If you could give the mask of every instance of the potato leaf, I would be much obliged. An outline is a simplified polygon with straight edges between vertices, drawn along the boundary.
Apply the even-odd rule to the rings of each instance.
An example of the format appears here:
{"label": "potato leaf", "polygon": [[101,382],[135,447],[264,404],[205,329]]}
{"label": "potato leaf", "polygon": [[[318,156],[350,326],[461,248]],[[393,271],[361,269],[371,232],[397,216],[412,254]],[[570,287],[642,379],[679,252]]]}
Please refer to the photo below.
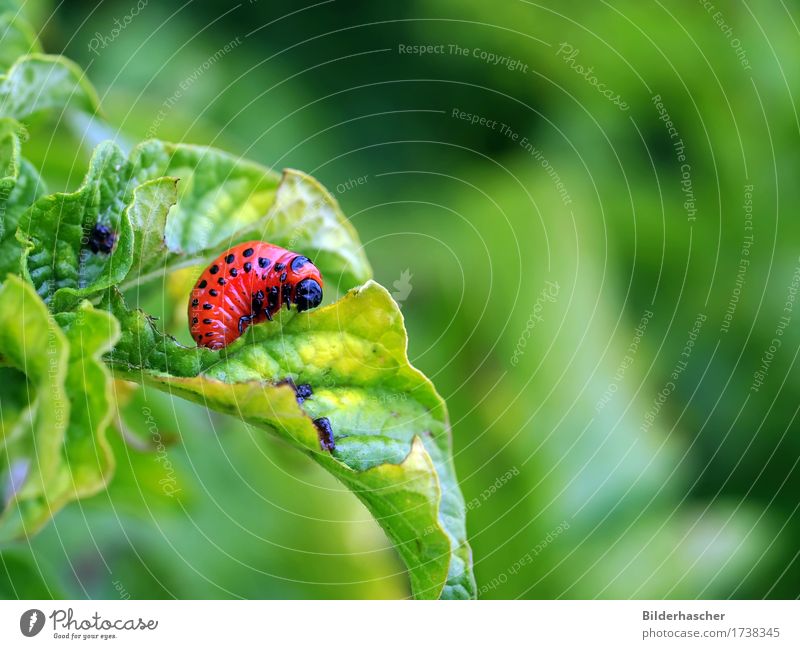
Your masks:
{"label": "potato leaf", "polygon": [[6,215],[7,205],[11,194],[16,184],[20,169],[20,143],[17,124],[14,120],[6,119],[0,119],[0,240],[2,240],[9,229],[7,224]]}
{"label": "potato leaf", "polygon": [[68,106],[91,114],[97,111],[99,103],[95,90],[85,79],[83,71],[71,61],[63,57],[40,54],[32,54],[18,58],[5,75],[0,76],[0,117],[8,117],[20,120],[40,111],[54,109],[64,109]]}
{"label": "potato leaf", "polygon": [[[286,172],[282,179],[264,167],[211,148],[172,144],[151,140],[135,148],[127,160],[115,142],[105,142],[95,149],[85,181],[75,192],[42,196],[20,217],[15,214],[0,231],[0,243],[19,220],[17,240],[25,245],[21,260],[24,275],[54,311],[68,310],[82,298],[88,298],[114,285],[135,283],[152,274],[212,256],[235,241],[256,236],[315,258],[319,269],[329,277],[341,280],[348,287],[372,276],[357,235],[332,198],[311,178],[297,172]],[[14,186],[18,156],[18,141],[10,134],[0,142],[0,164],[7,158],[9,171],[0,181],[0,189]],[[14,245],[0,258],[7,270],[14,270]],[[38,186],[31,178],[22,188]]]}
{"label": "potato leaf", "polygon": [[[0,357],[17,372],[5,377],[17,380],[17,386],[2,393],[0,410],[3,414],[3,444],[0,449],[0,541],[24,538],[36,532],[49,518],[69,501],[95,493],[104,486],[114,467],[105,433],[112,414],[111,381],[110,373],[100,356],[111,348],[119,333],[118,325],[112,316],[83,303],[76,312],[59,315],[56,322],[31,286],[15,276],[9,276],[0,288]],[[28,398],[24,408],[16,407],[16,416],[11,422],[5,419],[8,401],[12,412],[20,392],[19,383],[26,380]]]}
{"label": "potato leaf", "polygon": [[312,259],[325,275],[343,289],[351,288],[371,278],[372,272],[354,228],[344,216],[334,198],[309,176],[293,170],[286,170],[281,177],[265,167],[212,148],[150,140],[136,147],[131,155],[132,172],[137,183],[167,175],[179,178],[179,198],[176,208],[171,211],[164,227],[164,241],[169,255],[162,261],[161,268],[193,262],[246,239],[262,239],[301,253]]}
{"label": "potato leaf", "polygon": [[192,255],[223,246],[227,247],[236,232],[257,222],[273,204],[279,177],[270,170],[255,163],[213,148],[163,142],[158,140],[149,140],[136,147],[131,154],[131,162],[135,179],[141,182],[164,176],[173,176],[180,179],[178,204],[166,223],[165,244],[172,253]]}
{"label": "potato leaf", "polygon": [[18,275],[21,271],[20,262],[22,249],[15,236],[17,226],[23,212],[46,191],[44,184],[34,167],[21,156],[21,141],[24,131],[16,121],[8,118],[0,118],[0,278],[11,272]]}
{"label": "potato leaf", "polygon": [[336,200],[313,178],[301,172],[289,169],[284,171],[274,205],[266,217],[256,224],[253,238],[264,238],[293,250],[299,250],[314,260],[315,264],[325,271],[326,280],[334,283],[342,289],[348,289],[360,284],[372,277],[372,271],[356,232],[352,225],[342,213]]}
{"label": "potato leaf", "polygon": [[[420,598],[474,598],[470,547],[466,542],[465,507],[454,474],[448,416],[444,403],[428,379],[408,363],[403,316],[385,289],[370,281],[331,306],[306,313],[282,312],[273,322],[251,328],[244,337],[222,352],[186,348],[159,332],[145,313],[128,310],[118,289],[179,266],[196,263],[250,237],[266,240],[311,257],[330,284],[344,290],[369,280],[372,272],[356,233],[333,198],[312,177],[290,169],[280,176],[260,165],[212,148],[148,140],[126,154],[111,140],[97,145],[82,185],[76,191],[45,195],[39,175],[21,156],[19,121],[47,109],[95,115],[98,96],[75,65],[63,58],[40,54],[34,35],[0,0],[0,29],[4,29],[0,67],[0,268],[6,279],[0,287],[0,377],[7,385],[1,400],[0,541],[30,536],[65,503],[101,490],[115,467],[105,435],[112,410],[110,365],[123,378],[140,381],[234,415],[277,434],[321,464],[359,497],[395,544],[408,569],[414,595]],[[318,419],[330,420],[336,444],[332,452],[321,450]],[[313,385],[314,396],[301,403],[286,379]]]}
{"label": "potato leaf", "polygon": [[[416,598],[467,598],[476,596],[470,549],[466,540],[464,504],[452,464],[449,422],[445,405],[429,380],[409,364],[406,352],[407,337],[399,309],[386,290],[372,281],[329,306],[304,313],[284,312],[277,320],[250,328],[245,336],[221,352],[186,348],[158,332],[152,321],[139,311],[127,312],[119,296],[105,303],[122,320],[122,338],[108,359],[118,376],[147,384],[236,416],[279,435],[323,466],[354,492],[378,520],[407,565]],[[336,447],[332,453],[322,451],[314,419],[326,417],[332,425]],[[281,382],[288,378],[311,385],[315,394],[299,406],[292,389]]]}
{"label": "potato leaf", "polygon": [[15,236],[17,227],[23,213],[35,202],[47,193],[46,186],[33,165],[24,158],[20,158],[18,172],[6,201],[0,201],[2,212],[0,219],[0,277],[4,277],[8,273],[21,274],[22,246]]}
{"label": "potato leaf", "polygon": [[20,219],[17,239],[25,244],[22,259],[24,275],[35,287],[39,295],[57,311],[68,308],[80,299],[122,281],[130,268],[133,254],[133,234],[130,221],[124,214],[128,192],[123,169],[125,161],[119,148],[111,142],[99,146],[92,158],[87,176],[82,186],[74,193],[58,193],[40,198]]}

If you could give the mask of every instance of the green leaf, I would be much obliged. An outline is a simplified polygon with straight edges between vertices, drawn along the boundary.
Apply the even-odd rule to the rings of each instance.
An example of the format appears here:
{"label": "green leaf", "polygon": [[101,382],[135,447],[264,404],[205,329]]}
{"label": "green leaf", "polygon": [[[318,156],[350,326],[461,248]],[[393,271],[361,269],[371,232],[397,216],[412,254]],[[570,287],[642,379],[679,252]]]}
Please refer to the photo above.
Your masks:
{"label": "green leaf", "polygon": [[136,147],[130,156],[135,180],[141,182],[167,175],[179,178],[179,203],[170,213],[165,226],[164,238],[169,257],[161,264],[161,268],[195,262],[239,242],[256,238],[299,252],[313,259],[327,279],[346,289],[362,283],[373,275],[355,230],[342,214],[334,199],[311,176],[287,169],[281,177],[263,166],[212,148],[150,140]]}
{"label": "green leaf", "polygon": [[[284,312],[273,322],[251,327],[243,337],[221,352],[183,347],[157,331],[152,321],[140,312],[126,312],[119,296],[105,303],[121,319],[122,338],[108,359],[121,377],[139,381],[230,414],[275,433],[303,451],[348,486],[369,509],[395,545],[408,568],[416,598],[467,598],[476,596],[470,549],[466,539],[464,502],[456,480],[452,461],[449,422],[445,405],[429,380],[409,364],[406,352],[407,338],[399,308],[385,289],[371,281],[330,306],[304,313]],[[332,425],[337,446],[332,454],[322,451],[313,418],[327,417]],[[312,385],[314,396],[298,406],[293,390],[280,382],[287,378]]]}
{"label": "green leaf", "polygon": [[31,388],[24,374],[11,367],[0,367],[0,382],[3,386],[3,393],[0,402],[0,448],[4,447],[9,442],[21,436],[26,429],[26,425],[31,416],[31,406],[29,402],[29,396]]}
{"label": "green leaf", "polygon": [[7,71],[20,56],[42,52],[34,31],[27,22],[14,11],[8,11],[0,15],[0,71]]}
{"label": "green leaf", "polygon": [[95,90],[85,79],[83,71],[75,64],[64,57],[39,54],[32,54],[18,59],[5,75],[0,76],[0,117],[10,117],[20,121],[33,114],[43,110],[64,109],[68,106],[90,113],[98,111],[99,102]]}
{"label": "green leaf", "polygon": [[15,236],[17,226],[23,212],[47,190],[34,167],[20,155],[20,142],[23,130],[16,121],[4,118],[0,120],[0,278],[10,272],[16,274],[21,273],[21,262],[22,248]]}
{"label": "green leaf", "polygon": [[[104,142],[94,152],[86,178],[78,191],[40,197],[19,221],[18,239],[25,247],[21,262],[24,274],[55,312],[70,309],[80,298],[87,298],[116,284],[132,285],[151,275],[215,255],[231,243],[257,237],[310,256],[329,281],[347,287],[370,278],[371,271],[356,233],[331,197],[313,178],[288,170],[281,179],[264,167],[211,148],[172,144],[151,140],[135,148],[128,160],[114,142]],[[107,227],[117,238],[112,252],[94,250],[89,239],[96,225]],[[4,255],[7,270],[13,270],[15,249]],[[15,224],[10,220],[6,232]]]}
{"label": "green leaf", "polygon": [[164,266],[167,249],[164,234],[170,208],[178,201],[177,190],[178,179],[171,177],[163,177],[147,181],[134,189],[134,199],[127,211],[127,216],[133,231],[133,245],[131,271],[135,277]]}
{"label": "green leaf", "polygon": [[[13,440],[6,442],[0,468],[3,511],[0,515],[0,539],[14,538],[23,532],[26,520],[38,519],[49,495],[61,490],[66,482],[60,461],[69,408],[69,404],[64,384],[67,370],[68,354],[66,337],[50,316],[45,306],[29,286],[11,275],[0,288],[0,353],[6,361],[26,376],[31,388],[31,396],[24,434],[15,435]],[[3,391],[3,404],[7,400]]]}
{"label": "green leaf", "polygon": [[[120,281],[126,275],[131,260],[133,240],[130,224],[122,217],[125,208],[123,179],[119,176],[125,161],[120,150],[112,142],[99,146],[92,158],[87,176],[82,186],[74,193],[59,193],[40,198],[20,219],[18,238],[25,246],[22,259],[25,277],[34,285],[39,295],[47,302],[56,300],[56,310],[70,299],[74,300]],[[119,255],[93,251],[90,246],[91,233],[98,224],[107,227],[119,237],[116,245]]]}
{"label": "green leaf", "polygon": [[[83,297],[88,297],[122,281],[133,266],[152,263],[160,249],[162,238],[154,234],[153,227],[162,227],[167,214],[176,199],[175,178],[160,178],[146,182],[132,189],[128,179],[128,165],[116,144],[107,141],[96,150],[84,183],[76,192],[55,194],[41,198],[23,215],[19,225],[18,239],[25,244],[22,262],[25,276],[35,286],[38,293],[57,311],[69,309]],[[98,227],[106,228],[115,238],[111,252],[92,245],[92,233]]]}
{"label": "green leaf", "polygon": [[270,170],[257,164],[212,148],[150,140],[136,147],[131,154],[131,162],[136,180],[142,182],[165,176],[179,177],[179,202],[167,221],[165,235],[166,246],[170,252],[192,255],[228,244],[238,231],[256,223],[273,203],[279,178]]}
{"label": "green leaf", "polygon": [[17,227],[23,213],[40,198],[47,193],[46,186],[33,165],[25,159],[21,157],[19,167],[19,172],[14,185],[5,204],[0,227],[0,278],[8,273],[21,274],[21,268],[22,246],[15,236]]}
{"label": "green leaf", "polygon": [[20,141],[18,132],[19,126],[15,121],[7,119],[0,119],[0,240],[4,237],[8,229],[6,214],[6,207],[18,177],[21,156],[20,151]]}
{"label": "green leaf", "polygon": [[114,458],[105,434],[112,417],[113,398],[111,373],[101,357],[111,349],[119,337],[119,324],[109,313],[94,308],[84,300],[75,312],[57,314],[56,320],[66,332],[69,348],[69,362],[65,385],[71,406],[64,451],[71,475],[74,497],[81,498],[95,493],[105,486],[114,468]]}
{"label": "green leaf", "polygon": [[372,271],[355,229],[342,213],[336,199],[313,178],[301,172],[289,169],[285,171],[279,188],[274,206],[264,220],[258,224],[258,236],[290,249],[302,251],[313,260],[318,267],[325,270],[326,280],[334,283],[342,289],[348,289],[363,283],[372,277]]}
{"label": "green leaf", "polygon": [[[9,275],[0,290],[0,354],[8,364],[17,370],[17,382],[24,374],[29,396],[26,408],[17,410],[16,432],[6,437],[0,454],[0,541],[24,538],[36,532],[57,511],[71,500],[95,493],[104,486],[114,466],[105,434],[111,415],[111,377],[101,358],[119,336],[118,324],[108,313],[95,310],[86,302],[76,312],[59,316],[66,333],[49,314],[45,305],[28,283]],[[12,390],[3,392],[0,404],[5,413],[8,393],[20,394],[18,385]]]}

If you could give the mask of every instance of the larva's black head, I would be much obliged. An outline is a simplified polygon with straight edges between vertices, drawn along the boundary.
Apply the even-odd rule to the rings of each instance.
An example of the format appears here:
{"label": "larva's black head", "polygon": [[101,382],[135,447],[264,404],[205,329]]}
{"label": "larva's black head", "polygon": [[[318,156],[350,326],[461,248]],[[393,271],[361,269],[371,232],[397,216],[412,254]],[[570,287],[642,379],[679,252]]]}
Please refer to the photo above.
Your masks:
{"label": "larva's black head", "polygon": [[311,278],[301,280],[297,285],[296,290],[295,302],[297,307],[297,311],[300,312],[319,306],[322,301],[323,295],[322,288],[316,280]]}

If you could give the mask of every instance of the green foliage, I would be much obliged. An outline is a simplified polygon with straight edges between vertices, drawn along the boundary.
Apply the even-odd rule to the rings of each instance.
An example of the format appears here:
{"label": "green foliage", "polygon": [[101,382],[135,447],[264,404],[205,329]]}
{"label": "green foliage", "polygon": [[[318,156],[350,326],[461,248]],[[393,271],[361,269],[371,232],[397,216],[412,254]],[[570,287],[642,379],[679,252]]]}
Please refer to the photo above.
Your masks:
{"label": "green foliage", "polygon": [[[130,9],[123,0],[109,0],[89,16],[61,3],[46,38],[77,60],[91,60],[91,76],[104,90],[104,109],[134,140],[150,136],[156,113],[200,63],[251,25],[262,28],[181,95],[156,130],[161,139],[215,144],[257,160],[307,169],[333,190],[359,231],[380,282],[389,288],[408,267],[414,289],[402,305],[412,361],[434,379],[449,408],[480,597],[795,598],[800,580],[797,458],[800,452],[795,413],[800,390],[794,353],[800,344],[797,310],[760,392],[748,390],[778,323],[796,262],[800,227],[794,214],[798,141],[795,93],[799,76],[796,3],[715,3],[732,30],[729,38],[701,3],[584,2],[488,3],[436,0],[392,7],[373,2],[371,26],[364,31],[364,5],[323,4],[275,23],[275,3],[243,3],[226,15],[211,2],[171,20],[164,3],[151,3],[100,56],[87,55],[86,43]],[[406,597],[393,550],[355,498],[303,455],[231,417],[219,417],[186,400],[148,388],[137,391],[123,411],[129,429],[149,441],[151,421],[140,413],[147,406],[164,438],[189,430],[181,444],[166,448],[181,492],[179,503],[162,493],[163,467],[149,455],[116,451],[120,461],[109,494],[66,509],[31,542],[38,557],[56,557],[72,596],[118,597],[111,581],[91,569],[102,561],[84,539],[90,534],[134,597]],[[24,155],[43,172],[51,189],[76,188],[89,155],[62,157],[79,143],[30,121]],[[755,185],[752,259],[729,333],[720,336],[718,326],[731,298],[743,243],[743,185]],[[126,291],[127,301],[158,317],[159,330],[183,330],[183,297],[164,300],[157,282]],[[639,429],[685,347],[687,332],[700,309],[709,315],[681,380],[646,434]],[[660,94],[685,143],[699,213],[689,232],[675,145],[651,100]],[[342,59],[357,41],[364,50],[442,41],[461,45],[467,53],[411,57],[394,50]],[[631,110],[622,113],[578,73],[575,63],[624,98]],[[616,378],[646,308],[654,314],[622,379]],[[452,118],[454,107],[499,123],[494,129]],[[512,70],[475,55],[475,48],[528,66]],[[555,302],[539,300],[547,279],[561,286]],[[559,198],[554,172],[573,200],[568,210]],[[618,391],[598,413],[596,405],[610,385]],[[563,41],[579,52],[571,62],[558,52]],[[547,161],[534,158],[520,143],[524,137]],[[297,45],[278,57],[276,42]],[[737,55],[744,50],[753,70],[745,70]]]}
{"label": "green foliage", "polygon": [[25,134],[17,122],[3,118],[0,122],[0,165],[2,176],[0,180],[0,244],[0,278],[9,272],[20,273],[21,246],[16,238],[16,229],[22,215],[35,200],[47,191],[35,168],[28,161],[21,157],[21,137]]}
{"label": "green foliage", "polygon": [[[9,46],[21,55],[0,80],[0,269],[7,273],[0,288],[0,370],[10,386],[0,401],[2,420],[0,540],[7,541],[34,535],[65,503],[94,494],[106,487],[116,464],[106,435],[115,410],[111,374],[179,395],[273,432],[309,456],[355,493],[383,528],[407,566],[416,598],[471,598],[476,592],[465,526],[465,506],[454,473],[447,407],[428,379],[408,363],[406,330],[398,307],[386,290],[369,280],[372,272],[356,233],[332,196],[309,176],[289,169],[281,176],[260,165],[212,148],[147,140],[127,154],[113,141],[102,142],[93,153],[83,182],[76,191],[47,194],[33,166],[21,157],[23,132],[17,121],[46,110],[96,112],[96,95],[73,64],[61,58],[27,53],[37,48],[24,27],[8,19]],[[153,276],[205,260],[235,242],[257,237],[310,256],[333,286],[349,291],[338,303],[306,313],[283,312],[274,321],[250,328],[244,337],[221,352],[183,347],[159,329],[146,313],[128,308],[119,290]],[[313,419],[326,416],[332,423],[337,444],[334,453],[322,452]],[[285,378],[312,384],[315,396],[299,405]],[[98,246],[97,232],[112,234]]]}
{"label": "green foliage", "polygon": [[[279,321],[254,327],[221,354],[204,350],[186,349],[157,331],[153,323],[141,313],[128,313],[118,298],[111,307],[123,323],[124,337],[111,356],[112,366],[121,377],[138,380],[273,431],[310,456],[353,490],[369,509],[393,541],[409,567],[415,594],[420,597],[468,598],[476,594],[464,524],[464,505],[452,467],[449,424],[444,403],[425,376],[409,365],[406,354],[407,338],[399,309],[386,290],[371,281],[332,305],[303,314],[282,316]],[[326,416],[332,423],[337,445],[333,455],[321,451],[313,419]],[[313,386],[314,396],[299,407],[292,388],[278,383],[286,378]]]}
{"label": "green foliage", "polygon": [[[3,510],[0,516],[0,541],[34,535],[66,502],[95,493],[104,486],[113,468],[113,461],[106,439],[106,432],[112,413],[110,372],[99,357],[111,348],[118,335],[118,326],[113,317],[84,303],[74,312],[57,315],[55,320],[30,285],[10,275],[0,289],[0,356],[16,372],[17,382],[28,387],[27,402],[10,421],[3,419]],[[10,403],[20,403],[18,393]]]}
{"label": "green foliage", "polygon": [[9,117],[20,120],[42,111],[51,110],[63,111],[68,106],[88,112],[95,112],[99,104],[96,92],[86,80],[82,71],[78,66],[64,57],[39,54],[32,54],[17,59],[5,75],[0,76],[0,117]]}
{"label": "green foliage", "polygon": [[137,183],[169,175],[180,179],[180,201],[167,222],[163,234],[167,249],[172,253],[194,255],[226,245],[240,232],[255,227],[274,201],[279,176],[257,164],[210,148],[179,144],[172,144],[153,140],[136,147],[131,156],[132,175]]}

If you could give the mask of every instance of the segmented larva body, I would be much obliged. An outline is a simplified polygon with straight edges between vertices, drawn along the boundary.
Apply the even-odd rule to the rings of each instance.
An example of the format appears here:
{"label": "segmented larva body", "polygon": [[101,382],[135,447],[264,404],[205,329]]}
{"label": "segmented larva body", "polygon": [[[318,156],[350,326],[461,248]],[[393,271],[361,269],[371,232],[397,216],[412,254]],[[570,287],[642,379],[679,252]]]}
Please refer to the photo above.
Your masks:
{"label": "segmented larva body", "polygon": [[269,320],[284,304],[288,309],[293,303],[299,312],[316,307],[322,302],[322,279],[319,270],[306,257],[266,242],[252,241],[237,245],[219,256],[201,274],[189,298],[188,316],[191,335],[198,345],[214,349],[221,349],[240,337],[249,325]]}

